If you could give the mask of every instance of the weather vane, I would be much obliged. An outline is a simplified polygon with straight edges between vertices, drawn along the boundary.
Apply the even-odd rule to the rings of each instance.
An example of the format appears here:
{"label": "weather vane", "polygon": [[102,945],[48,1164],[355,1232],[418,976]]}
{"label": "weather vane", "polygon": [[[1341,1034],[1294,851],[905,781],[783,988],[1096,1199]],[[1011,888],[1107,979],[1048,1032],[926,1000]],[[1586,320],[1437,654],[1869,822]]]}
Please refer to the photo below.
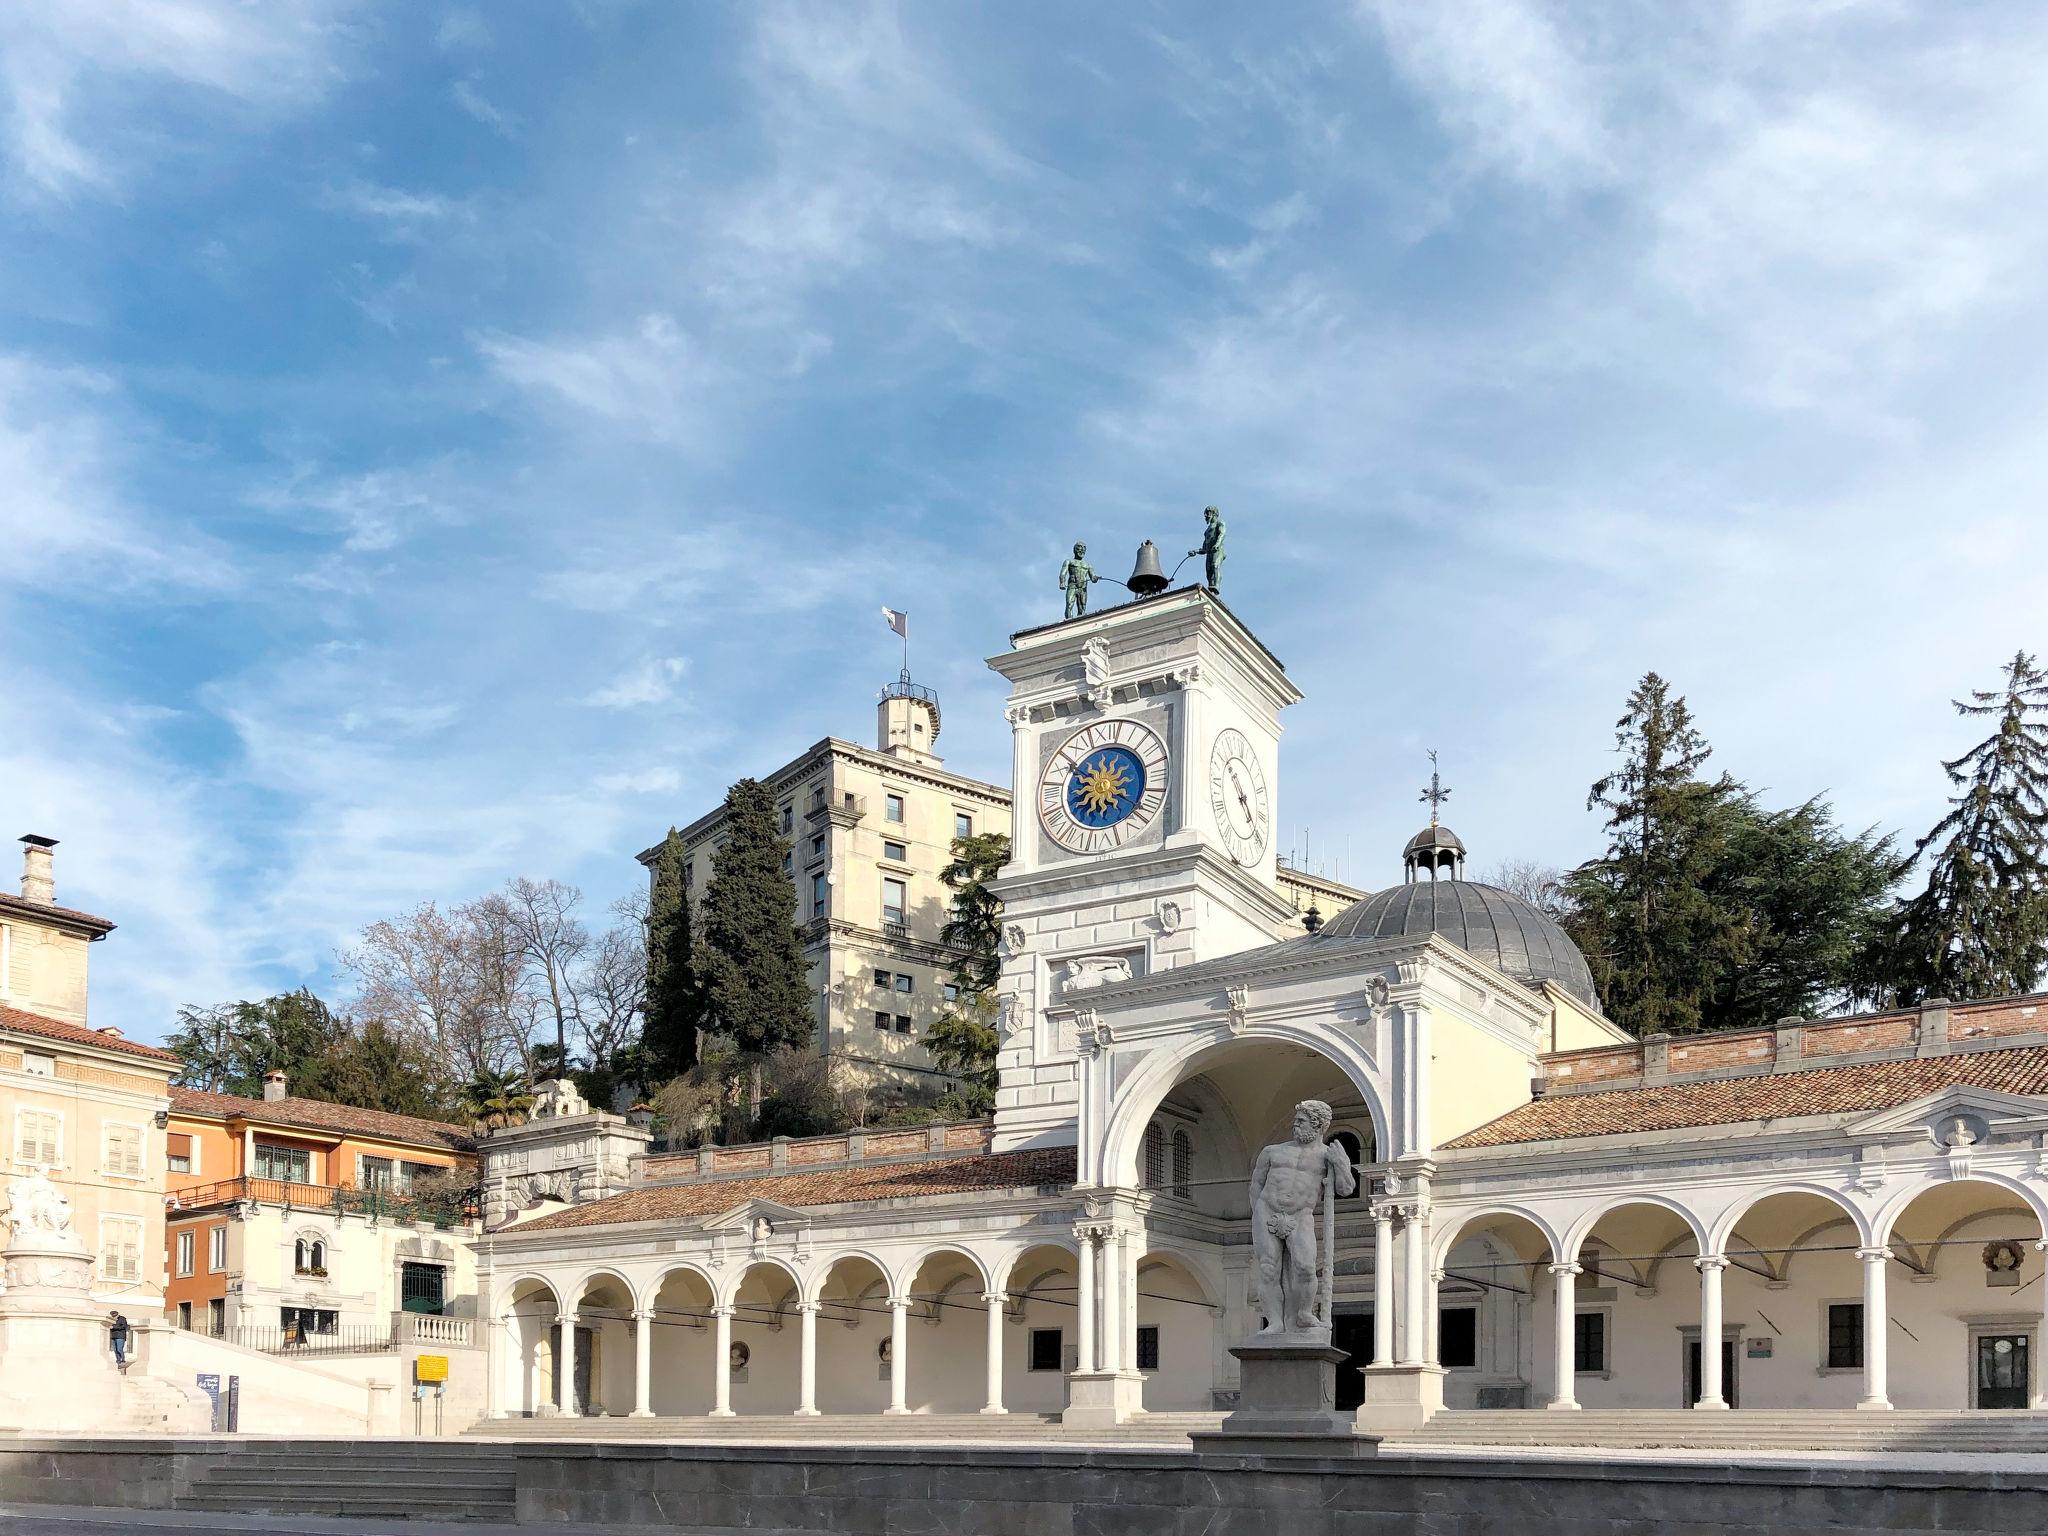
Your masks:
{"label": "weather vane", "polygon": [[1437,770],[1437,751],[1431,750],[1427,753],[1432,765],[1431,786],[1420,794],[1419,798],[1432,804],[1431,827],[1439,824],[1439,810],[1442,803],[1450,797],[1451,791],[1442,788]]}

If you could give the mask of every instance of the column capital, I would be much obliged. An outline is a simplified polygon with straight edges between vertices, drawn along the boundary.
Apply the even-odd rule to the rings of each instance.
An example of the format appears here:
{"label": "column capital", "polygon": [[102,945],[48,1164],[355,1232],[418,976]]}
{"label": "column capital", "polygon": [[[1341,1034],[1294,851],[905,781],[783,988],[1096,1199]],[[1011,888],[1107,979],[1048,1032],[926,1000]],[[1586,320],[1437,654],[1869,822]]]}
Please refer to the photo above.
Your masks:
{"label": "column capital", "polygon": [[2038,1252],[2048,1253],[2048,1236],[2033,1242],[2031,1246]]}
{"label": "column capital", "polygon": [[1550,1263],[1546,1268],[1553,1277],[1575,1277],[1583,1273],[1583,1267],[1576,1262]]}
{"label": "column capital", "polygon": [[906,1295],[892,1295],[889,1299],[889,1306],[894,1311],[906,1311],[913,1303],[913,1298]]}
{"label": "column capital", "polygon": [[735,1314],[735,1308],[730,1305],[714,1305],[710,1310],[710,1315],[715,1318],[732,1318]]}
{"label": "column capital", "polygon": [[982,1293],[981,1300],[986,1306],[997,1307],[1006,1305],[1008,1300],[1007,1293],[1000,1291],[991,1291]]}
{"label": "column capital", "polygon": [[656,1319],[656,1310],[651,1307],[635,1309],[630,1315],[635,1322],[650,1322]]}
{"label": "column capital", "polygon": [[1724,1255],[1701,1255],[1693,1261],[1696,1268],[1703,1274],[1725,1270],[1729,1265],[1729,1259]]}
{"label": "column capital", "polygon": [[821,1311],[822,1303],[816,1300],[800,1301],[795,1308],[800,1314],[815,1315]]}
{"label": "column capital", "polygon": [[1888,1247],[1859,1247],[1856,1251],[1856,1256],[1865,1263],[1880,1263],[1893,1257]]}

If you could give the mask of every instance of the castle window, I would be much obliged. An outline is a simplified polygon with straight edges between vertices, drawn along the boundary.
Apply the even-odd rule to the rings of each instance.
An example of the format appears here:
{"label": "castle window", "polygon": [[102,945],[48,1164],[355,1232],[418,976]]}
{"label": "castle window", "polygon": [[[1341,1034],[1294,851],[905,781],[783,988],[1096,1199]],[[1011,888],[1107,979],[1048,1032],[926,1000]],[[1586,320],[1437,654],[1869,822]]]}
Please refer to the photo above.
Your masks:
{"label": "castle window", "polygon": [[1163,1188],[1166,1182],[1166,1145],[1164,1131],[1156,1121],[1147,1126],[1143,1147],[1143,1187],[1152,1189]]}
{"label": "castle window", "polygon": [[955,820],[954,835],[956,839],[964,839],[973,837],[973,817],[965,813],[956,813]]}
{"label": "castle window", "polygon": [[878,987],[887,988],[892,984],[892,974],[889,970],[878,968],[873,972],[874,985]]}
{"label": "castle window", "polygon": [[882,883],[882,919],[885,924],[901,927],[906,923],[907,896],[907,885],[903,880],[885,879]]}
{"label": "castle window", "polygon": [[1060,1372],[1063,1368],[1062,1330],[1058,1328],[1037,1328],[1030,1331],[1028,1368],[1032,1371]]}
{"label": "castle window", "polygon": [[1834,1303],[1827,1306],[1827,1365],[1829,1369],[1859,1369],[1864,1364],[1864,1319],[1862,1303]]}
{"label": "castle window", "polygon": [[1469,1306],[1441,1308],[1439,1312],[1439,1364],[1448,1369],[1475,1367],[1477,1362],[1477,1308]]}
{"label": "castle window", "polygon": [[1160,1328],[1156,1325],[1140,1325],[1137,1330],[1136,1346],[1137,1366],[1140,1371],[1157,1371],[1160,1367]]}
{"label": "castle window", "polygon": [[901,842],[887,839],[884,844],[883,858],[898,862],[907,862],[907,845]]}
{"label": "castle window", "polygon": [[897,973],[894,978],[894,988],[897,993],[908,995],[914,991],[914,978],[907,974]]}
{"label": "castle window", "polygon": [[891,823],[902,824],[905,820],[905,799],[901,794],[890,793],[885,796],[885,819]]}
{"label": "castle window", "polygon": [[1183,1129],[1176,1129],[1171,1140],[1172,1166],[1172,1192],[1178,1199],[1191,1199],[1192,1145],[1190,1135]]}

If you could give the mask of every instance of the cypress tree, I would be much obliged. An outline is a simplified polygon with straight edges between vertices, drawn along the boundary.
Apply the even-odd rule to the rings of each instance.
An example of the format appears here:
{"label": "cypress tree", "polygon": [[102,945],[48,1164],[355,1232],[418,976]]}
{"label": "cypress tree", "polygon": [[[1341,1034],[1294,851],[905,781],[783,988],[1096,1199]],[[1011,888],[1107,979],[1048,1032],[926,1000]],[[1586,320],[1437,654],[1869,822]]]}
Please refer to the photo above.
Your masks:
{"label": "cypress tree", "polygon": [[698,1033],[702,1020],[701,997],[695,972],[690,913],[684,871],[684,843],[678,832],[672,826],[655,858],[647,922],[647,983],[642,1046],[642,1074],[649,1087],[691,1070],[698,1062]]}
{"label": "cypress tree", "polygon": [[2004,686],[1952,702],[1961,716],[1996,719],[1992,734],[1943,767],[1957,793],[1948,814],[1916,844],[1915,858],[1928,857],[1927,884],[1899,908],[1895,927],[1875,967],[1890,980],[1889,993],[1901,1003],[1938,995],[1960,1000],[2032,990],[2048,961],[2048,730],[2048,677],[2033,658],[2021,650],[2006,667]]}
{"label": "cypress tree", "polygon": [[1605,856],[1581,866],[1567,878],[1568,931],[1585,954],[1610,1017],[1638,1034],[1695,1032],[1704,1026],[1707,1006],[1724,971],[1748,957],[1751,922],[1715,899],[1709,884],[1727,853],[1736,814],[1746,801],[1742,786],[1726,775],[1708,782],[1696,776],[1712,751],[1693,723],[1685,702],[1653,671],[1640,680],[1615,728],[1622,767],[1592,784],[1586,807],[1608,811],[1609,848]]}
{"label": "cypress tree", "polygon": [[945,942],[959,949],[952,977],[959,996],[926,1031],[924,1045],[941,1069],[961,1079],[957,1108],[969,1116],[992,1112],[998,1080],[997,1059],[1001,1045],[992,993],[1000,978],[1001,908],[988,885],[1010,858],[1010,839],[1002,834],[981,834],[953,840],[951,861],[941,872],[941,879],[953,892],[950,914],[941,934]]}
{"label": "cypress tree", "polygon": [[713,870],[702,906],[702,940],[696,959],[705,1002],[707,1030],[728,1038],[742,1054],[755,1059],[782,1048],[809,1048],[815,1043],[817,1024],[796,922],[796,889],[782,865],[786,848],[777,829],[774,800],[765,784],[745,778],[732,786],[725,800],[724,842],[714,855]]}

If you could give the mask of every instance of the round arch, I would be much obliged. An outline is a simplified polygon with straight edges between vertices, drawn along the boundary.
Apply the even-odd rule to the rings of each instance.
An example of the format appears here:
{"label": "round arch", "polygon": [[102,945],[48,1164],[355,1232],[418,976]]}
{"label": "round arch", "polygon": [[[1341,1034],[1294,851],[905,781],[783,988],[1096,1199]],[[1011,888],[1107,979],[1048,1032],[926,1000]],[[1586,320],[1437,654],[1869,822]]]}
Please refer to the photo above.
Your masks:
{"label": "round arch", "polygon": [[989,1266],[991,1290],[1009,1291],[1012,1276],[1019,1261],[1038,1251],[1054,1250],[1062,1254],[1077,1270],[1079,1261],[1078,1246],[1071,1238],[1047,1234],[1023,1246],[1009,1249],[997,1255]]}
{"label": "round arch", "polygon": [[637,1311],[641,1304],[639,1289],[616,1269],[606,1265],[598,1265],[584,1272],[568,1287],[568,1292],[574,1299],[574,1305],[580,1307],[586,1295],[594,1283],[604,1279],[614,1283],[626,1294],[630,1310]]}
{"label": "round arch", "polygon": [[1469,1211],[1458,1209],[1446,1211],[1441,1207],[1443,1224],[1440,1230],[1437,1221],[1432,1221],[1430,1235],[1430,1261],[1433,1269],[1443,1268],[1452,1249],[1476,1223],[1505,1218],[1517,1219],[1531,1225],[1548,1246],[1554,1262],[1562,1262],[1566,1249],[1549,1220],[1534,1210],[1510,1203],[1498,1203],[1473,1208]]}
{"label": "round arch", "polygon": [[507,1280],[493,1292],[492,1316],[501,1316],[509,1312],[515,1301],[520,1287],[528,1285],[538,1286],[547,1293],[557,1315],[564,1311],[560,1289],[547,1277],[537,1272],[524,1272]]}
{"label": "round arch", "polygon": [[908,1295],[917,1276],[925,1264],[935,1257],[950,1256],[965,1260],[981,1284],[981,1290],[984,1294],[995,1289],[989,1265],[978,1255],[959,1244],[939,1243],[925,1248],[903,1265],[898,1273],[888,1277],[893,1295]]}
{"label": "round arch", "polygon": [[650,1306],[671,1278],[678,1275],[688,1275],[701,1282],[715,1305],[719,1289],[716,1279],[709,1270],[692,1260],[678,1260],[668,1264],[650,1277],[645,1290],[646,1304]]}
{"label": "round arch", "polygon": [[2044,1236],[2048,1236],[2048,1208],[2036,1194],[2020,1181],[1989,1170],[1973,1170],[1968,1176],[1958,1179],[1923,1180],[1903,1191],[1880,1211],[1873,1225],[1873,1246],[1890,1246],[1898,1219],[1922,1196],[1937,1189],[1951,1188],[1960,1184],[1978,1184],[1998,1188],[2018,1197],[2040,1226]]}
{"label": "round arch", "polygon": [[1763,1202],[1782,1195],[1801,1194],[1820,1199],[1841,1211],[1855,1226],[1860,1246],[1871,1246],[1873,1233],[1869,1214],[1837,1191],[1819,1183],[1800,1181],[1789,1181],[1769,1186],[1738,1201],[1716,1218],[1709,1232],[1710,1247],[1703,1247],[1702,1252],[1724,1253],[1740,1222]]}
{"label": "round arch", "polygon": [[723,1290],[713,1290],[717,1306],[731,1307],[735,1304],[738,1293],[748,1279],[758,1271],[766,1269],[780,1272],[789,1279],[798,1300],[805,1300],[803,1279],[788,1263],[776,1256],[768,1255],[750,1259],[739,1267]]}
{"label": "round arch", "polygon": [[1374,1081],[1373,1063],[1354,1042],[1329,1030],[1285,1022],[1251,1025],[1239,1033],[1208,1034],[1146,1057],[1130,1074],[1112,1101],[1093,1173],[1096,1186],[1137,1186],[1144,1129],[1168,1094],[1187,1079],[1201,1075],[1229,1057],[1259,1043],[1289,1043],[1322,1058],[1341,1073],[1365,1103],[1381,1157],[1392,1149],[1386,1108]]}
{"label": "round arch", "polygon": [[894,1268],[868,1248],[843,1248],[814,1263],[807,1279],[800,1287],[800,1299],[808,1305],[820,1302],[824,1288],[836,1268],[848,1260],[862,1260],[874,1267],[882,1277],[891,1299],[900,1294]]}
{"label": "round arch", "polygon": [[1649,1206],[1663,1209],[1677,1216],[1692,1235],[1702,1255],[1710,1253],[1706,1226],[1691,1209],[1673,1198],[1652,1192],[1633,1192],[1614,1198],[1578,1218],[1566,1233],[1563,1251],[1577,1255],[1600,1222],[1616,1212],[1634,1206]]}

